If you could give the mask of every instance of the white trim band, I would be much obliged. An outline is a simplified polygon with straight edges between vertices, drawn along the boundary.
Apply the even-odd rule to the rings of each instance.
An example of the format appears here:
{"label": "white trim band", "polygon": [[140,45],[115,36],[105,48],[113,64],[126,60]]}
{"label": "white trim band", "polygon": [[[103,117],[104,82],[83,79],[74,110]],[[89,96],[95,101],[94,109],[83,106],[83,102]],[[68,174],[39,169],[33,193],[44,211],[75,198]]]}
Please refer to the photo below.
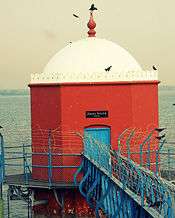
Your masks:
{"label": "white trim band", "polygon": [[158,80],[158,72],[154,70],[150,71],[130,71],[117,73],[111,72],[107,72],[83,74],[69,73],[65,74],[59,73],[39,73],[31,74],[31,84],[42,83],[54,83],[73,82],[111,82],[130,81],[141,81]]}

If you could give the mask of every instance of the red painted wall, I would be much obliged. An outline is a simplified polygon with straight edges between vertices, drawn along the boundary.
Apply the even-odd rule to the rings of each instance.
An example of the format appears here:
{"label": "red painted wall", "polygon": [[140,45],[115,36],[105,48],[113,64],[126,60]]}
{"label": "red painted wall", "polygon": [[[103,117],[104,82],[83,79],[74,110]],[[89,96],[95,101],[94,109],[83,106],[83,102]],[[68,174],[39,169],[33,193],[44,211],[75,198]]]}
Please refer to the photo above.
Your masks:
{"label": "red painted wall", "polygon": [[[126,85],[86,85],[82,86],[62,86],[61,89],[62,102],[61,107],[62,114],[61,121],[65,126],[69,126],[69,128],[77,131],[83,133],[84,128],[91,125],[106,125],[111,126],[112,132],[111,142],[113,146],[116,141],[116,133],[120,130],[127,127],[127,126],[132,124],[132,112],[131,91],[131,87]],[[110,111],[109,112],[109,118],[85,118],[85,111],[94,111],[106,110]],[[70,118],[73,120],[70,123]],[[114,130],[115,128],[115,134]]]}
{"label": "red painted wall", "polygon": [[[49,86],[41,85],[35,85],[31,86],[32,122],[32,128],[33,130],[37,129],[37,125],[39,125],[41,129],[56,128],[61,124],[61,129],[64,138],[67,132],[80,132],[82,135],[85,127],[93,125],[107,125],[111,127],[111,143],[113,148],[117,149],[117,139],[123,130],[129,127],[135,127],[145,129],[150,125],[150,128],[158,126],[158,89],[157,91],[158,82],[152,81],[153,82],[127,83],[119,83],[69,84],[54,84]],[[61,147],[63,153],[70,152],[70,148],[72,148],[72,153],[83,151],[81,140],[75,137],[68,141],[62,140],[57,142]],[[62,180],[72,181],[72,177],[76,169],[65,169],[61,171],[62,178],[56,169],[53,172],[53,180],[57,180],[64,179]],[[85,113],[87,111],[100,111],[103,110],[109,110],[109,118],[86,118]],[[58,161],[64,165],[77,165],[80,163],[80,159],[75,157],[65,157]],[[35,169],[32,177],[42,179],[47,178],[47,170],[43,169],[41,170]],[[36,164],[47,162],[47,158],[43,158],[35,156],[33,158],[33,163]],[[33,136],[32,141],[33,147],[38,146]],[[55,163],[57,158],[55,156]],[[40,149],[42,151],[41,144]]]}
{"label": "red painted wall", "polygon": [[[32,139],[32,151],[38,153],[38,152],[42,152],[44,153],[48,152],[48,139],[49,129],[55,129],[59,126],[60,126],[61,119],[60,100],[61,102],[60,95],[60,88],[57,86],[44,86],[46,87],[38,86],[32,86],[31,89],[31,117]],[[41,168],[33,167],[32,172],[33,179],[34,178],[39,179],[43,179],[43,180],[47,178],[48,172],[47,168]],[[35,165],[41,165],[45,166],[48,165],[48,159],[47,155],[42,155],[34,154],[32,158],[32,164]],[[57,162],[54,157],[53,160],[53,164],[58,163],[62,164],[62,159],[59,157],[57,157]],[[60,148],[58,147],[54,148],[54,152],[59,152]],[[61,144],[61,142],[60,144],[58,137],[56,140],[58,141],[55,143],[60,145],[61,148]]]}

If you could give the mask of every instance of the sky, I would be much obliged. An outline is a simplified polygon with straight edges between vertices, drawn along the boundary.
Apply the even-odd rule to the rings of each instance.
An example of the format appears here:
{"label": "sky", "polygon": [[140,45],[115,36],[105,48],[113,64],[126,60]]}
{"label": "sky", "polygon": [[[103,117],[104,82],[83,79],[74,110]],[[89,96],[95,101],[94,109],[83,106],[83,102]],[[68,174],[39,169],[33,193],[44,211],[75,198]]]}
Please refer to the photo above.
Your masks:
{"label": "sky", "polygon": [[[48,62],[52,56],[71,41],[75,41],[87,37],[87,23],[89,19],[89,13],[88,9],[93,2],[98,9],[94,16],[97,25],[96,30],[98,38],[105,38],[118,44],[130,52],[140,64],[144,70],[150,70],[153,65],[157,65],[159,72],[159,79],[163,85],[175,85],[175,14],[174,12],[175,4],[174,0],[104,0],[34,0],[0,0],[0,89],[21,89],[26,88],[30,82],[30,73],[41,73],[44,67]],[[79,15],[80,19],[73,18],[73,13]]]}

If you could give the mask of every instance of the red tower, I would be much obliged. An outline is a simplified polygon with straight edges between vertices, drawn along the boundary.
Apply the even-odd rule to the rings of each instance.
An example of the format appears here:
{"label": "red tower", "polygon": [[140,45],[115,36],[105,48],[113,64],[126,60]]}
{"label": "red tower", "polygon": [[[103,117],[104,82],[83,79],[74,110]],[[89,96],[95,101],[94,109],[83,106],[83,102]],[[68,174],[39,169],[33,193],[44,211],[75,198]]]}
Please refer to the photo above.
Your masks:
{"label": "red tower", "polygon": [[[60,188],[63,183],[72,184],[74,175],[76,168],[65,167],[79,165],[81,161],[80,157],[73,154],[83,152],[83,144],[78,135],[83,135],[86,130],[93,129],[99,130],[108,129],[110,145],[113,149],[117,149],[117,139],[123,130],[131,127],[146,130],[148,127],[153,128],[158,126],[158,86],[157,71],[144,71],[132,56],[125,50],[113,42],[103,39],[96,38],[94,29],[96,25],[91,12],[90,20],[88,24],[89,30],[89,37],[73,43],[69,44],[55,55],[49,62],[41,74],[32,74],[30,86],[31,92],[31,112],[32,134],[32,145],[33,151],[41,152],[41,155],[33,155],[32,163],[36,166],[48,166],[48,156],[43,154],[48,152],[48,144],[49,134],[52,133],[51,144],[51,149],[58,153],[66,155],[54,156],[51,157],[51,162],[53,166],[64,166],[61,168],[51,168],[52,183],[59,185],[56,191],[60,197],[64,192],[64,204],[66,213],[78,213],[81,215],[92,217],[91,211],[88,207],[83,199],[79,197],[79,192],[74,187],[68,191],[64,186],[64,190]],[[47,202],[52,202],[36,208],[37,212],[41,213],[60,214],[60,206],[53,192],[45,190],[35,190],[35,197],[37,200],[48,199],[52,199]],[[45,167],[35,167],[32,171],[32,178],[44,181],[48,181],[48,173],[49,169]],[[134,160],[138,161],[136,155]],[[83,215],[80,211],[84,211]]]}

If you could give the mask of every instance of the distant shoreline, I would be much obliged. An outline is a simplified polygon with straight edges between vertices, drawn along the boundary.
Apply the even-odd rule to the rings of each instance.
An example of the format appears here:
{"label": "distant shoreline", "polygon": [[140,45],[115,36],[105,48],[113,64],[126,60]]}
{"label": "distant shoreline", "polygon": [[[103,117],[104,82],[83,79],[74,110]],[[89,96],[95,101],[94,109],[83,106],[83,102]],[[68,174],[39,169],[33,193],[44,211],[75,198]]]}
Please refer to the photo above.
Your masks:
{"label": "distant shoreline", "polygon": [[[0,88],[0,96],[10,96],[14,95],[12,96],[17,95],[29,95],[29,89],[3,89],[1,90]],[[162,91],[175,90],[175,86],[169,85],[159,85],[159,90]]]}

